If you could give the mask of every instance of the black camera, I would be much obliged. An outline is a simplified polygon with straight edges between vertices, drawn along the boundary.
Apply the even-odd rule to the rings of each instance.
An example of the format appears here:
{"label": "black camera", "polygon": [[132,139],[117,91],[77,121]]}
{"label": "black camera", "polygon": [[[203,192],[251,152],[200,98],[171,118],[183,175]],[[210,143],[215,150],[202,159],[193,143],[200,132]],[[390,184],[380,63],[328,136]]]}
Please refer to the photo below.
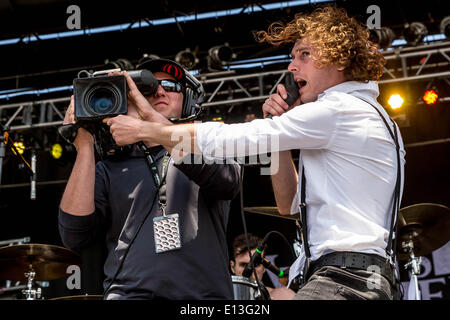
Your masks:
{"label": "black camera", "polygon": [[[90,73],[84,70],[78,74],[78,78],[74,79],[73,84],[75,115],[75,120],[100,120],[106,117],[110,117],[127,113],[127,86],[125,76],[121,75],[108,76],[107,73],[118,70],[107,70]],[[136,71],[129,71],[128,73],[144,96],[152,95],[156,92],[158,85],[158,81],[149,70],[138,70]]]}

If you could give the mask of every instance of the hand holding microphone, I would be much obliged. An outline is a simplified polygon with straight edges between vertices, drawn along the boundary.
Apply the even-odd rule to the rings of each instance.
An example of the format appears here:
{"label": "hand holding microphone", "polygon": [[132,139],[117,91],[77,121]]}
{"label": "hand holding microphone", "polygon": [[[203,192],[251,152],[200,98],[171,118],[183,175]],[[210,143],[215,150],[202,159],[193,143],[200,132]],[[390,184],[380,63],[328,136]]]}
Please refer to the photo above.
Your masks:
{"label": "hand holding microphone", "polygon": [[263,113],[264,117],[272,118],[272,115],[279,116],[289,110],[295,105],[301,102],[296,103],[299,98],[299,86],[295,81],[291,72],[288,72],[285,77],[284,85],[280,83],[277,87],[277,93],[270,95],[263,105]]}

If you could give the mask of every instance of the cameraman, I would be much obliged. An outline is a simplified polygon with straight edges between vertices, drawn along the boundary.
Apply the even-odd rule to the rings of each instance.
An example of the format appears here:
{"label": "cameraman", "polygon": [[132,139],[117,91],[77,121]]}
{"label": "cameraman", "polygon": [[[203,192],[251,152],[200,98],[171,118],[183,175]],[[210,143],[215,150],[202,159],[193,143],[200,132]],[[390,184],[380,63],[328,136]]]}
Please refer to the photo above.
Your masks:
{"label": "cameraman", "polygon": [[[77,157],[60,204],[59,217],[59,229],[64,245],[72,250],[80,250],[103,235],[107,248],[107,256],[104,266],[105,279],[104,284],[104,299],[233,299],[233,289],[228,267],[228,252],[226,233],[230,203],[239,190],[239,166],[235,164],[206,164],[191,155],[183,157],[183,153],[171,154],[171,148],[144,142],[147,148],[146,154],[134,143],[129,154],[108,158],[95,164],[94,143],[93,135],[81,127],[73,143],[77,151]],[[146,110],[139,109],[128,101],[128,114],[131,120],[137,118],[164,123],[172,123],[167,119],[188,117],[195,101],[187,98],[188,83],[185,69],[171,60],[158,59],[145,61],[137,68],[150,70],[159,81],[156,94],[144,97],[150,104]],[[154,233],[158,220],[178,213],[179,230],[180,246],[167,251],[158,251],[155,245],[160,234]],[[139,91],[130,76],[125,72],[129,97],[137,96]],[[74,101],[73,96],[64,120],[65,124],[74,122]],[[155,169],[147,159],[154,159],[157,171],[155,180]]]}

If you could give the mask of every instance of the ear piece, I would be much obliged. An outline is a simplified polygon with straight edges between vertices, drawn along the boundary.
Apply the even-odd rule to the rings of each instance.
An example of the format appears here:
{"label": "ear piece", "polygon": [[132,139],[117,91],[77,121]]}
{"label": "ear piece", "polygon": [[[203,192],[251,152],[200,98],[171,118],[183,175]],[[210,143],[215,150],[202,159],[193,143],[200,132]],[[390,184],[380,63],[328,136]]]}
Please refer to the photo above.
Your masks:
{"label": "ear piece", "polygon": [[183,105],[182,112],[182,118],[186,119],[190,117],[195,118],[199,113],[201,109],[200,105],[203,101],[204,96],[205,94],[204,89],[200,81],[193,76],[187,71],[185,69],[186,79],[186,87],[184,91]]}

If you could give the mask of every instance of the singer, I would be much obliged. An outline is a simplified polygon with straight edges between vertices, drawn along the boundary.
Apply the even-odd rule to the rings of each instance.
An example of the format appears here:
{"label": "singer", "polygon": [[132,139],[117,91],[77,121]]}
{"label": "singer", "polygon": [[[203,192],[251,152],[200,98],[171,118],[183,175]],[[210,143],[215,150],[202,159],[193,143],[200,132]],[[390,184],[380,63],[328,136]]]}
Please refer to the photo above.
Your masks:
{"label": "singer", "polygon": [[[288,67],[299,87],[300,101],[289,107],[284,101],[287,97],[285,88],[280,85],[276,94],[270,96],[262,107],[265,115],[272,114],[273,118],[257,119],[247,123],[235,124],[208,123],[174,126],[142,121],[136,124],[139,129],[137,134],[121,131],[127,116],[120,116],[106,120],[117,143],[127,144],[144,138],[154,142],[210,156],[216,154],[235,155],[223,146],[240,144],[248,151],[263,149],[273,152],[279,152],[279,170],[271,177],[280,214],[302,212],[304,252],[290,269],[290,278],[303,270],[304,278],[294,299],[398,299],[400,286],[394,269],[395,247],[392,243],[403,188],[404,148],[399,129],[377,101],[379,93],[377,82],[382,75],[385,60],[375,44],[370,41],[367,28],[355,19],[348,16],[345,10],[332,6],[316,9],[312,14],[299,14],[289,24],[273,23],[267,31],[257,32],[257,39],[276,45],[292,43],[292,60]],[[290,153],[291,149],[300,149],[298,173]],[[268,146],[266,141],[278,141]],[[369,272],[374,267],[380,272]]]}
{"label": "singer", "polygon": [[[226,232],[230,202],[239,191],[240,166],[235,163],[222,165],[203,163],[191,155],[183,155],[170,147],[143,140],[142,150],[134,143],[130,152],[124,152],[95,164],[93,136],[81,127],[74,141],[77,152],[76,160],[60,204],[59,217],[59,227],[64,246],[77,251],[98,240],[106,242],[107,256],[104,266],[104,298],[108,300],[121,299],[184,299],[188,300],[209,299],[233,299],[233,290],[229,271]],[[128,75],[129,96],[134,97],[138,95],[137,103],[147,105],[144,109],[137,109],[129,100],[128,107],[129,124],[138,118],[161,123],[172,124],[168,119],[189,117],[196,102],[188,93],[190,89],[183,68],[175,62],[161,59],[144,61],[138,68],[150,70],[160,83],[154,96],[142,96]],[[73,123],[74,102],[72,98],[64,123]]]}

